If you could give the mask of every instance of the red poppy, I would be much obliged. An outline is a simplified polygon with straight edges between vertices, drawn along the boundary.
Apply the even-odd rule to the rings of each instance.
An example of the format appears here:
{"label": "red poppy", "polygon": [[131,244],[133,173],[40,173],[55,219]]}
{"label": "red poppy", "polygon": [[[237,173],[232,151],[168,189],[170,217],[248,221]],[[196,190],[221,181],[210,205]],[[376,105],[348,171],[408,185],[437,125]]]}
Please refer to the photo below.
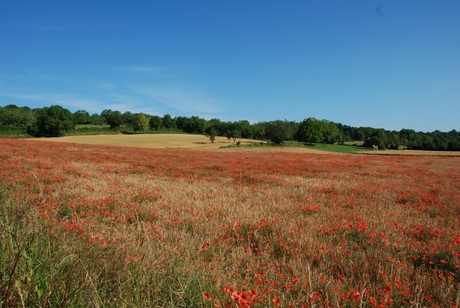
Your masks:
{"label": "red poppy", "polygon": [[208,301],[211,300],[211,297],[209,293],[208,292],[204,292],[202,293],[203,299]]}

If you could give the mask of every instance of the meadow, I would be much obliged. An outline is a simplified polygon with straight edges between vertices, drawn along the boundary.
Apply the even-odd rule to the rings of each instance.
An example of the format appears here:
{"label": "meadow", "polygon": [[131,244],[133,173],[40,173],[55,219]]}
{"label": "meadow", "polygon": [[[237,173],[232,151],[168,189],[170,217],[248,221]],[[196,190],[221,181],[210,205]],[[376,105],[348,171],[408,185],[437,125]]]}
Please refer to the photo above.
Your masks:
{"label": "meadow", "polygon": [[0,139],[0,306],[6,307],[334,307],[460,307],[460,157],[422,156],[387,156],[317,152],[306,149],[257,148],[211,149],[159,149],[27,140]]}

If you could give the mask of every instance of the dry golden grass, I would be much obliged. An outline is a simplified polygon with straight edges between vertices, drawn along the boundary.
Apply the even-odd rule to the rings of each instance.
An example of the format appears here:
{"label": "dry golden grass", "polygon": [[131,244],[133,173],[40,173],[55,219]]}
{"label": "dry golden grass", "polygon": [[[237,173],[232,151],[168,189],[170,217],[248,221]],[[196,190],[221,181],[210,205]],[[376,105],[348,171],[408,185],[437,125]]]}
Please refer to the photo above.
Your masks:
{"label": "dry golden grass", "polygon": [[15,274],[0,281],[0,306],[43,307],[47,306],[134,307],[210,307],[215,304],[221,307],[274,307],[322,307],[451,307],[460,304],[459,221],[459,158],[374,156],[330,153],[303,155],[316,150],[270,148],[207,150],[175,150],[96,146],[3,139],[0,174],[0,243],[6,252],[0,255],[0,272]]}
{"label": "dry golden grass", "polygon": [[[126,135],[121,134],[117,135],[95,135],[73,136],[68,136],[51,138],[35,139],[33,140],[42,140],[60,142],[65,142],[87,144],[113,145],[118,146],[142,147],[149,148],[179,148],[202,149],[215,149],[224,146],[232,145],[234,142],[224,137],[216,137],[216,138],[213,144],[208,137],[201,135],[179,134],[152,134]],[[243,139],[237,139],[242,144],[259,143],[259,140]]]}

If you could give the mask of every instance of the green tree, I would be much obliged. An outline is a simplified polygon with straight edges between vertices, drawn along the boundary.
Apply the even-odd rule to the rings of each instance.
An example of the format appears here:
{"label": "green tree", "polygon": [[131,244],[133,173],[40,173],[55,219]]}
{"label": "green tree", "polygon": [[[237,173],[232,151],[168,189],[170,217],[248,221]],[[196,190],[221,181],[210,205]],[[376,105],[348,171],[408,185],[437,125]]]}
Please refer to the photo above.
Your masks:
{"label": "green tree", "polygon": [[162,126],[163,122],[161,117],[154,115],[153,117],[152,115],[149,121],[149,125],[152,130],[154,130],[158,131]]}
{"label": "green tree", "polygon": [[134,115],[133,116],[132,124],[134,131],[144,131],[148,130],[149,126],[149,120],[147,116],[143,114],[139,113]]}
{"label": "green tree", "polygon": [[372,135],[368,138],[367,138],[363,144],[364,147],[368,147],[371,148],[374,146],[378,146],[379,151],[380,150],[384,150],[388,147],[389,143],[389,141],[387,133],[384,129],[376,129]]}
{"label": "green tree", "polygon": [[266,127],[265,123],[261,122],[260,122],[253,124],[251,128],[252,128],[252,138],[260,140],[262,140],[266,138],[266,132],[265,134],[266,128]]}
{"label": "green tree", "polygon": [[96,113],[93,113],[90,117],[90,123],[96,125],[101,125],[101,127],[104,123],[104,118],[100,115]]}
{"label": "green tree", "polygon": [[210,141],[213,143],[214,143],[216,135],[217,135],[217,131],[214,128],[210,127],[210,128],[206,130],[206,136],[209,137]]}
{"label": "green tree", "polygon": [[250,124],[247,120],[241,120],[237,122],[235,122],[233,123],[234,127],[241,132],[241,137],[244,138],[253,138],[253,130]]}
{"label": "green tree", "polygon": [[409,148],[414,148],[417,146],[419,138],[417,133],[414,130],[410,129],[401,129],[399,133],[400,138],[402,143],[408,147]]}
{"label": "green tree", "polygon": [[299,125],[297,132],[297,140],[304,142],[307,142],[311,144],[320,142],[324,140],[323,130],[323,123],[315,118],[311,117],[303,120]]}
{"label": "green tree", "polygon": [[172,129],[176,128],[176,124],[174,119],[169,114],[165,114],[167,115],[164,115],[162,120],[163,124],[163,128],[164,127],[167,129]]}
{"label": "green tree", "polygon": [[228,130],[226,134],[226,136],[228,140],[233,139],[234,143],[235,143],[237,138],[241,138],[241,132],[239,130],[233,129],[235,130]]}
{"label": "green tree", "polygon": [[223,130],[223,128],[225,125],[225,123],[220,121],[219,119],[214,118],[208,121],[207,121],[205,130],[207,134],[211,129],[214,129],[216,133],[216,136],[221,136],[225,135],[225,131],[227,130]]}
{"label": "green tree", "polygon": [[36,111],[36,121],[28,129],[29,134],[36,136],[53,137],[61,136],[64,132],[72,130],[75,126],[73,115],[70,111],[58,105],[54,105],[50,107],[45,107]]}
{"label": "green tree", "polygon": [[340,132],[338,126],[333,122],[325,120],[322,120],[321,127],[323,132],[324,142],[325,143],[333,143],[340,136]]}
{"label": "green tree", "polygon": [[108,110],[104,110],[101,114],[101,115],[106,121],[110,128],[116,128],[120,127],[123,123],[123,118],[121,112],[117,111],[113,111],[109,109]]}
{"label": "green tree", "polygon": [[18,107],[15,105],[8,105],[0,109],[0,124],[6,125],[17,126],[25,126],[30,123],[31,116],[31,112],[30,108],[26,107]]}
{"label": "green tree", "polygon": [[[135,118],[135,114],[129,111],[127,111],[122,114],[123,124],[134,127]],[[135,128],[134,130],[136,130]]]}
{"label": "green tree", "polygon": [[91,123],[91,118],[89,114],[89,113],[84,110],[79,110],[74,113],[74,120],[76,124],[87,124]]}
{"label": "green tree", "polygon": [[292,122],[278,120],[267,123],[266,130],[266,137],[272,142],[276,144],[281,145],[288,140],[292,140],[297,129],[297,125]]}
{"label": "green tree", "polygon": [[191,133],[199,134],[203,134],[205,132],[206,126],[206,120],[197,116],[192,116],[190,120],[191,120]]}

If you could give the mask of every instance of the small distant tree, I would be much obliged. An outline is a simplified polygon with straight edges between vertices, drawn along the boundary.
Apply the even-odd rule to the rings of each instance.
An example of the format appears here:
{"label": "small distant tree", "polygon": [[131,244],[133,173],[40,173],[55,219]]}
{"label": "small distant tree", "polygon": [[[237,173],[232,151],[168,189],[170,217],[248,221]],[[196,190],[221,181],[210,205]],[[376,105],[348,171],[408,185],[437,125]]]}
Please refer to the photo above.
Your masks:
{"label": "small distant tree", "polygon": [[233,139],[234,143],[236,142],[236,139],[241,137],[241,132],[238,130],[228,130],[226,134],[226,136],[228,140]]}
{"label": "small distant tree", "polygon": [[133,117],[132,124],[134,131],[144,131],[148,130],[149,126],[149,120],[146,115],[142,114],[135,114]]}
{"label": "small distant tree", "polygon": [[213,128],[211,128],[206,130],[206,136],[208,136],[211,142],[214,143],[217,133],[217,131]]}

